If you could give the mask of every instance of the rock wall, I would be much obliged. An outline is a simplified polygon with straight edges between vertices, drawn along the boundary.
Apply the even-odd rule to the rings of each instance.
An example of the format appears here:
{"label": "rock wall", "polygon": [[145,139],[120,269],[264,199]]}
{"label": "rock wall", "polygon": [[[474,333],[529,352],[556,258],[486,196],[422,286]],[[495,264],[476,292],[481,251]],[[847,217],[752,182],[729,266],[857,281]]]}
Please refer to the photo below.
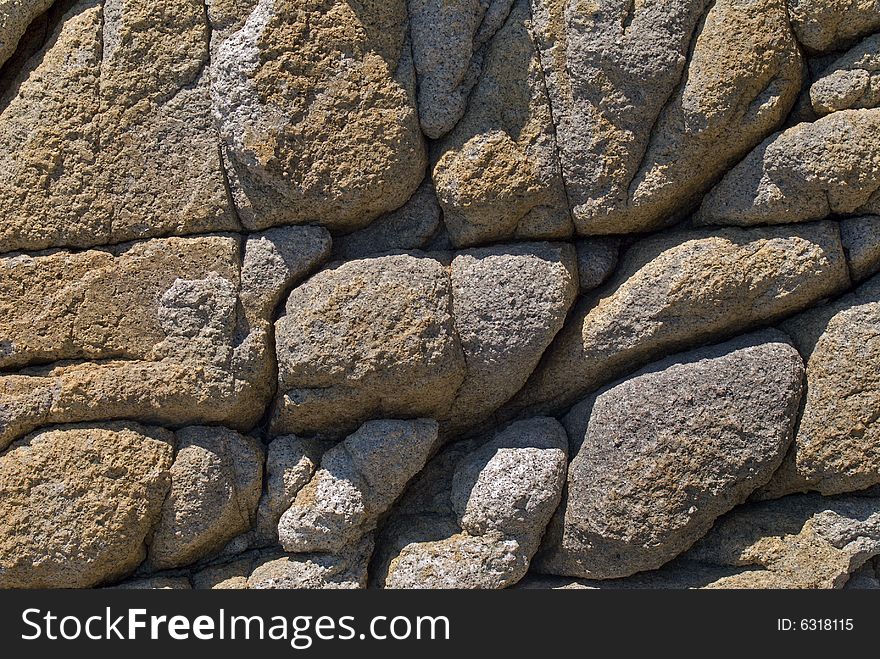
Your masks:
{"label": "rock wall", "polygon": [[0,0],[0,470],[0,588],[167,588],[880,587],[880,5],[878,0],[247,0]]}

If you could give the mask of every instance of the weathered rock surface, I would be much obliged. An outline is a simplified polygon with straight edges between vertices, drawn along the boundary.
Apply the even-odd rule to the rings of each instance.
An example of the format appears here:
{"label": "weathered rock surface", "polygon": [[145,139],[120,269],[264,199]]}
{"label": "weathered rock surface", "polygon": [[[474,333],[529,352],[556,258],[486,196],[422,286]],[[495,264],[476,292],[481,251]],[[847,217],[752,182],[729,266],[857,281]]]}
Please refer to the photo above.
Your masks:
{"label": "weathered rock surface", "polygon": [[595,238],[580,240],[576,243],[577,263],[581,294],[585,293],[600,286],[613,274],[618,263],[620,247],[618,238]]}
{"label": "weathered rock surface", "polygon": [[880,109],[837,111],[812,123],[802,123],[770,137],[725,175],[706,197],[697,217],[699,223],[747,226],[759,224],[777,224],[822,219],[834,214],[870,213],[880,210],[880,146],[875,138],[880,131]]}
{"label": "weathered rock surface", "polygon": [[241,275],[242,303],[252,319],[257,322],[271,318],[283,295],[329,258],[332,240],[325,229],[314,227],[282,227],[251,235],[246,241]]}
{"label": "weathered rock surface", "polygon": [[[502,588],[513,584],[523,577],[549,520],[560,500],[565,476],[567,439],[564,430],[553,418],[536,418],[511,425],[477,450],[457,459],[453,448],[450,460],[441,455],[439,469],[428,475],[428,483],[416,483],[413,499],[400,504],[405,513],[389,523],[380,554],[379,583],[386,588]],[[423,496],[434,491],[434,496]]]}
{"label": "weathered rock surface", "polygon": [[152,568],[160,570],[184,566],[219,550],[233,537],[250,529],[255,520],[255,513],[262,489],[264,453],[259,442],[224,428],[190,427],[177,432],[178,452],[171,468],[171,488],[162,508],[161,515],[150,545],[148,560]]}
{"label": "weathered rock surface", "polygon": [[457,254],[451,265],[451,289],[455,322],[467,369],[467,374],[445,419],[451,428],[462,428],[483,420],[521,388],[561,327],[577,293],[578,282],[575,252],[569,244],[527,243],[523,244],[463,251]]}
{"label": "weathered rock surface", "polygon": [[780,464],[793,437],[802,388],[803,364],[799,355],[780,332],[766,332],[664,360],[578,404],[566,420],[573,451],[577,451],[569,470],[566,502],[553,522],[534,565],[539,572],[601,579],[620,577],[659,567],[688,548],[710,529],[715,519],[742,502],[756,489],[767,482]]}
{"label": "weathered rock surface", "polygon": [[55,0],[0,0],[0,67],[4,64],[14,52],[19,41],[33,20],[52,5]]}
{"label": "weathered rock surface", "polygon": [[157,519],[170,484],[169,469],[173,460],[174,438],[171,432],[130,423],[116,423],[99,426],[62,426],[37,432],[16,443],[0,457],[0,588],[57,588],[90,587],[124,577],[136,568],[145,556],[145,542]]}
{"label": "weathered rock surface", "polygon": [[624,0],[615,0],[588,8],[584,6],[573,7],[561,0],[536,0],[532,3],[537,44],[540,51],[553,111],[563,174],[576,228],[582,234],[626,232],[627,227],[605,222],[606,214],[626,203],[629,183],[638,172],[641,160],[650,140],[652,126],[678,85],[686,68],[689,45],[707,4],[704,0],[665,0],[655,3],[634,5]]}
{"label": "weathered rock surface", "polygon": [[469,94],[480,75],[482,48],[502,25],[514,0],[409,0],[407,7],[409,13],[413,55],[418,81],[418,102],[421,127],[427,136],[434,139],[440,138],[454,127],[465,113]]}
{"label": "weathered rock surface", "polygon": [[851,274],[854,281],[861,281],[876,273],[880,268],[880,216],[864,216],[853,218],[846,218],[840,222],[841,239],[848,258]]}
{"label": "weathered rock surface", "polygon": [[[272,364],[267,317],[247,323],[239,312],[240,268],[239,241],[231,236],[160,239],[103,251],[2,257],[0,286],[6,293],[0,311],[6,333],[0,344],[4,366],[32,366],[24,371],[0,375],[0,447],[44,424],[125,419],[172,425],[221,424],[240,429],[251,428],[263,414],[271,393]],[[70,277],[66,284],[58,287],[59,278]]]}
{"label": "weathered rock surface", "polygon": [[[457,246],[467,246],[517,237],[546,239],[563,238],[572,234],[572,225],[558,158],[551,111],[537,51],[529,33],[529,10],[527,0],[517,0],[506,23],[488,47],[481,77],[470,98],[465,115],[452,132],[437,144],[433,178],[451,238]],[[504,3],[496,0],[492,7]]]}
{"label": "weathered rock surface", "polygon": [[782,327],[794,340],[807,361],[807,395],[795,443],[783,467],[766,489],[765,496],[778,496],[792,492],[814,490],[829,495],[861,490],[880,483],[880,372],[876,366],[880,357],[880,277],[876,276],[852,293],[831,304],[811,310],[784,323]]}
{"label": "weathered rock surface", "polygon": [[406,39],[407,21],[405,0],[353,4],[343,0],[260,0],[242,28],[219,45],[212,59],[212,100],[226,155],[233,198],[243,223],[249,230],[284,224],[319,223],[333,230],[348,231],[361,228],[380,215],[402,206],[421,183],[427,163],[414,102],[414,73]]}
{"label": "weathered rock surface", "polygon": [[0,235],[0,252],[62,246],[85,247],[165,235],[234,230],[239,226],[229,202],[210,111],[206,67],[208,55],[204,5],[197,0],[150,2],[143,0],[109,0],[105,3],[83,0],[70,10],[42,51],[33,56],[0,104],[0,199],[8,211]]}
{"label": "weathered rock surface", "polygon": [[380,517],[403,492],[407,484],[424,466],[437,444],[438,426],[435,421],[422,419],[414,421],[397,421],[391,420],[367,422],[356,432],[324,454],[320,468],[309,482],[298,493],[292,505],[281,517],[278,529],[279,540],[286,551],[303,553],[312,552],[341,553],[345,548],[353,546],[374,529]]}
{"label": "weathered rock surface", "polygon": [[352,261],[317,274],[292,292],[286,304],[287,314],[275,324],[279,372],[279,394],[273,418],[274,432],[305,434],[334,427],[337,431],[356,428],[363,420],[376,417],[436,417],[448,408],[464,376],[464,358],[453,326],[449,279],[441,263],[425,255],[411,254]]}
{"label": "weathered rock surface", "polygon": [[846,109],[875,108],[880,106],[880,33],[867,38],[832,63],[823,74],[814,81],[809,90],[809,95],[813,111],[819,116]]}
{"label": "weathered rock surface", "polygon": [[673,351],[729,335],[790,315],[849,287],[849,277],[836,225],[829,222],[795,227],[664,234],[637,243],[628,250],[614,279],[587,299],[574,312],[524,389],[502,411],[503,415],[559,411],[610,380]]}
{"label": "weathered rock surface", "polygon": [[875,0],[788,0],[788,8],[793,28],[800,42],[810,51],[821,52],[838,48],[848,42],[880,29],[880,4]]}

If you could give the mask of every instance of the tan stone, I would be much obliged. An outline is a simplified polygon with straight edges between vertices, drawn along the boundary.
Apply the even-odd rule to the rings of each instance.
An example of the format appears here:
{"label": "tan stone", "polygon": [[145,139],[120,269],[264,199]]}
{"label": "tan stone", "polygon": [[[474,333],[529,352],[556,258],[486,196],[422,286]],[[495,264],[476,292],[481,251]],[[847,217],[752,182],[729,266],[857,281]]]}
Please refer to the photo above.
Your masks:
{"label": "tan stone", "polygon": [[480,79],[470,97],[465,115],[452,132],[438,143],[433,175],[445,222],[455,245],[466,246],[516,237],[548,239],[566,237],[573,232],[558,160],[550,106],[536,49],[529,33],[529,10],[527,0],[518,0],[505,24],[489,45]]}
{"label": "tan stone", "polygon": [[382,214],[402,206],[421,183],[427,163],[415,105],[414,75],[406,35],[407,22],[405,0],[372,0],[355,4],[340,0],[260,0],[240,30],[223,41],[215,51],[211,65],[213,104],[225,150],[234,200],[244,224],[250,229],[286,224],[318,223],[335,230],[348,231],[361,228]]}
{"label": "tan stone", "polygon": [[15,50],[19,40],[24,34],[31,22],[40,14],[48,9],[52,4],[54,0],[0,0],[0,68],[8,60]]}
{"label": "tan stone", "polygon": [[[215,237],[158,239],[115,249],[2,258],[0,286],[11,295],[11,304],[0,304],[0,314],[6,331],[0,349],[6,364],[31,367],[20,372],[0,374],[0,447],[42,425],[108,419],[130,419],[167,424],[221,424],[240,429],[252,427],[262,415],[271,395],[272,367],[268,317],[246,324],[239,308],[240,255],[237,237]],[[71,277],[66,286],[58,286],[58,275]]]}
{"label": "tan stone", "polygon": [[700,231],[665,234],[643,240],[629,249],[612,281],[587,298],[575,310],[523,390],[501,411],[502,416],[562,410],[608,381],[671,352],[717,338],[721,338],[795,313],[826,297],[846,289],[851,284],[836,225],[830,222],[793,227],[743,230]]}
{"label": "tan stone", "polygon": [[1,588],[65,588],[88,587],[115,580],[134,570],[145,556],[145,543],[156,521],[170,483],[169,470],[173,457],[173,436],[169,431],[128,423],[117,423],[98,426],[64,426],[35,433],[14,445],[0,456],[0,577]]}

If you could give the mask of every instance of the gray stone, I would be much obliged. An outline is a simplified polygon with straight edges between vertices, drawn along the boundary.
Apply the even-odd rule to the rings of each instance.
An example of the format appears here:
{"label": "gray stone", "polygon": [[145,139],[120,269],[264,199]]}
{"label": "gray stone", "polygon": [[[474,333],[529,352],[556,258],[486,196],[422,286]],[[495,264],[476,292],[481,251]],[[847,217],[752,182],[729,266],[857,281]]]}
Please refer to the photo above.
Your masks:
{"label": "gray stone", "polygon": [[502,417],[561,411],[609,381],[672,352],[728,336],[788,316],[849,287],[850,282],[836,224],[822,223],[794,227],[663,234],[638,242],[627,251],[613,280],[577,307],[525,387],[500,412]]}
{"label": "gray stone", "polygon": [[582,294],[598,287],[606,281],[614,272],[618,263],[620,240],[615,238],[595,238],[591,239],[579,240],[576,244],[580,289]]}
{"label": "gray stone", "polygon": [[567,459],[565,431],[555,419],[536,418],[513,424],[475,451],[468,451],[469,443],[452,448],[437,458],[438,465],[429,467],[427,477],[414,484],[414,491],[401,502],[400,509],[383,531],[383,541],[378,558],[378,581],[384,588],[503,588],[518,582],[527,572],[530,560],[538,546],[545,527],[562,496]]}
{"label": "gray stone", "polygon": [[430,138],[437,139],[452,129],[464,114],[470,92],[480,75],[481,62],[480,51],[502,24],[514,0],[410,0],[407,5],[409,15],[414,62],[418,80],[418,105],[422,130]]}
{"label": "gray stone", "polygon": [[434,420],[421,419],[413,421],[384,420],[367,422],[358,431],[323,455],[320,468],[308,484],[301,489],[290,507],[281,517],[278,528],[279,539],[286,551],[302,553],[313,552],[337,553],[356,544],[359,540],[374,529],[379,519],[403,492],[407,484],[424,466],[437,444],[438,426]]}
{"label": "gray stone", "polygon": [[746,226],[760,224],[775,224],[811,221],[838,214],[868,213],[880,211],[880,144],[875,138],[880,132],[880,109],[841,110],[810,123],[803,123],[771,136],[728,173],[706,196],[696,218],[698,223]]}
{"label": "gray stone", "polygon": [[177,432],[178,452],[171,470],[171,489],[163,505],[160,519],[155,529],[148,555],[150,568],[157,570],[179,567],[192,563],[221,549],[229,540],[251,528],[262,488],[264,454],[260,442],[224,428],[212,427],[189,427]]}
{"label": "gray stone", "polygon": [[365,228],[343,236],[336,237],[333,246],[333,258],[339,260],[351,260],[364,258],[398,250],[412,250],[423,248],[437,231],[441,224],[441,211],[432,182],[427,178],[406,203],[401,208],[379,218]]}
{"label": "gray stone", "polygon": [[294,285],[298,284],[309,274],[330,257],[331,239],[326,229],[315,227],[282,227],[251,235],[246,240],[241,276],[241,301],[251,317],[257,319],[270,319],[280,301]]}
{"label": "gray stone", "polygon": [[258,507],[253,543],[260,547],[279,543],[277,528],[281,516],[293,503],[297,494],[311,479],[318,467],[326,446],[320,440],[300,438],[294,435],[275,438],[268,446],[266,462],[264,492]]}
{"label": "gray stone", "polygon": [[435,145],[432,174],[444,213],[444,221],[454,245],[461,247],[517,238],[555,239],[569,237],[573,229],[559,163],[551,109],[537,52],[529,32],[530,14],[527,0],[516,0],[509,18],[488,47],[481,76],[469,99],[466,112],[453,131]]}
{"label": "gray stone", "polygon": [[753,491],[767,482],[781,463],[793,437],[802,390],[803,364],[799,355],[780,332],[765,332],[666,359],[584,400],[567,418],[573,451],[578,450],[569,470],[566,502],[551,525],[534,565],[538,572],[601,579],[622,577],[659,567],[687,549],[710,529],[715,519],[745,501]]}
{"label": "gray stone", "polygon": [[840,223],[841,240],[847,256],[853,281],[861,281],[876,273],[880,268],[880,216],[875,215],[844,219]]}
{"label": "gray stone", "polygon": [[338,555],[318,554],[308,554],[270,555],[259,562],[247,578],[247,589],[358,589],[367,588],[367,570],[374,543],[372,534],[368,534],[355,546]]}
{"label": "gray stone", "polygon": [[403,254],[349,262],[319,273],[292,292],[287,302],[287,315],[275,323],[280,386],[271,427],[275,434],[308,434],[322,431],[349,432],[368,419],[379,417],[437,417],[449,407],[465,374],[464,358],[453,325],[449,278],[442,263],[423,254]]}
{"label": "gray stone", "polygon": [[650,140],[652,127],[681,80],[686,67],[688,49],[699,21],[708,3],[704,0],[668,0],[634,5],[627,0],[612,0],[601,5],[574,5],[564,0],[533,0],[534,32],[541,55],[555,123],[563,175],[576,229],[580,234],[623,233],[630,228],[605,216],[626,204],[629,185],[638,170]]}
{"label": "gray stone", "polygon": [[541,356],[561,328],[577,293],[577,279],[574,249],[569,244],[527,243],[463,251],[456,254],[451,266],[452,297],[455,323],[468,371],[443,425],[451,429],[463,429],[485,419],[519,390],[537,365]]}

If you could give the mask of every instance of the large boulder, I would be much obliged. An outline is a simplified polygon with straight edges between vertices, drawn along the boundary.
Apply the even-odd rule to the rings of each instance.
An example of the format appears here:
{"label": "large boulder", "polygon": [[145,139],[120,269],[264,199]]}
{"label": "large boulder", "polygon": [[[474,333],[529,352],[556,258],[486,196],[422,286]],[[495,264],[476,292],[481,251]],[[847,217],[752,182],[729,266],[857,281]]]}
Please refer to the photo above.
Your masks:
{"label": "large boulder", "polygon": [[415,90],[413,67],[406,38],[407,20],[405,0],[372,0],[356,4],[342,0],[260,0],[239,31],[222,41],[214,51],[211,63],[213,105],[226,155],[232,194],[243,224],[251,229],[287,224],[320,223],[334,230],[349,231],[365,226],[380,215],[403,205],[422,181],[427,163],[414,100]]}
{"label": "large boulder", "polygon": [[97,426],[62,426],[37,432],[18,442],[0,457],[0,588],[66,588],[89,587],[122,578],[135,569],[146,555],[146,542],[159,516],[163,500],[170,486],[169,470],[173,461],[174,435],[166,430],[129,423],[116,423]]}
{"label": "large boulder", "polygon": [[565,419],[575,456],[569,469],[566,500],[551,527],[534,565],[539,572],[602,579],[620,577],[659,567],[685,550],[709,530],[715,519],[744,501],[756,489],[766,483],[779,466],[792,439],[802,392],[803,362],[783,334],[767,332],[674,357],[648,366],[645,370],[584,400]]}

